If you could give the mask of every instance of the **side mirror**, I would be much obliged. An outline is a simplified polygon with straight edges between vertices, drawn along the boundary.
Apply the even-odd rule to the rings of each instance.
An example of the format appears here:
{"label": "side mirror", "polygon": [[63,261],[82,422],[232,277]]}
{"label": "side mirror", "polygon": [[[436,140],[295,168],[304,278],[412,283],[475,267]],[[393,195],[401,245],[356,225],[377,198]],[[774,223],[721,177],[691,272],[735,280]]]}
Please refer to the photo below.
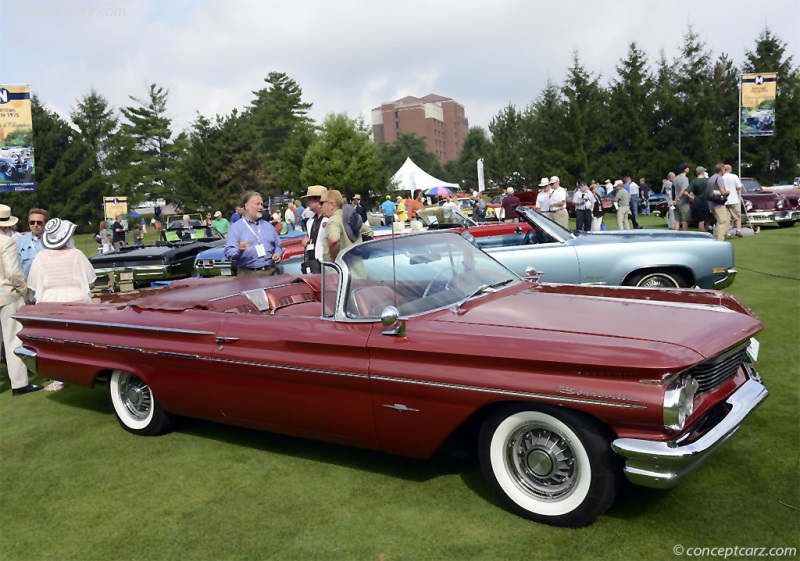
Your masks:
{"label": "side mirror", "polygon": [[389,305],[381,312],[381,324],[388,329],[382,332],[383,335],[400,337],[405,336],[405,322],[400,320],[400,314],[398,309],[394,306]]}
{"label": "side mirror", "polygon": [[536,283],[540,282],[541,278],[545,273],[537,271],[534,267],[530,266],[526,268],[525,280],[531,282]]}

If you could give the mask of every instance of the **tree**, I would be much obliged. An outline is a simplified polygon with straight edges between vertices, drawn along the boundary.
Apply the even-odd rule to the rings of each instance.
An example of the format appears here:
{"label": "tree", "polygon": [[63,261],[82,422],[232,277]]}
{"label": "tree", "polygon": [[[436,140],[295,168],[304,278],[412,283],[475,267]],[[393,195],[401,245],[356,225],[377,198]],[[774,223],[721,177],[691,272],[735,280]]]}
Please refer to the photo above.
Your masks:
{"label": "tree", "polygon": [[502,187],[510,186],[520,191],[525,185],[529,185],[533,176],[529,175],[533,155],[526,121],[530,118],[530,113],[519,111],[514,105],[508,105],[490,120],[489,129],[492,135],[492,145],[491,160],[494,164],[495,177]]}
{"label": "tree", "polygon": [[457,159],[450,162],[444,167],[448,170],[447,174],[452,181],[457,182],[466,190],[478,189],[477,175],[477,160],[482,158],[484,162],[484,175],[487,183],[497,176],[492,158],[492,144],[485,129],[481,127],[471,127],[464,140],[462,150]]}
{"label": "tree", "polygon": [[425,138],[417,137],[415,133],[399,133],[395,141],[381,144],[378,150],[385,167],[391,173],[395,173],[409,157],[421,168],[435,177],[440,177],[442,173],[442,167],[435,155],[427,151],[427,147]]}
{"label": "tree", "polygon": [[120,109],[126,121],[120,127],[119,131],[114,137],[114,153],[108,162],[116,169],[115,179],[121,195],[128,195],[134,203],[146,199],[164,198],[168,201],[172,200],[175,148],[170,140],[172,136],[171,120],[167,115],[168,90],[151,83],[148,90],[148,97],[142,100],[129,96],[137,104]]}
{"label": "tree", "polygon": [[75,222],[79,232],[92,231],[102,216],[101,187],[97,180],[97,164],[86,144],[81,139],[79,133],[71,128],[67,122],[55,113],[46,109],[36,95],[31,101],[35,148],[35,167],[37,187],[36,191],[9,195],[6,202],[23,216],[31,208],[38,207],[47,209],[51,217],[57,217]]}
{"label": "tree", "polygon": [[619,176],[627,173],[638,178],[651,163],[653,150],[653,128],[655,108],[654,94],[655,82],[647,67],[645,53],[639,49],[636,43],[632,42],[629,46],[626,58],[620,61],[616,67],[617,77],[612,81],[609,94],[609,111],[610,121],[606,129],[608,134],[599,136],[605,140],[603,164],[593,172],[599,176]]}
{"label": "tree", "polygon": [[375,196],[386,192],[389,181],[389,172],[384,166],[370,137],[369,130],[361,118],[351,119],[345,114],[331,114],[326,117],[319,134],[309,148],[304,157],[301,173],[301,179],[305,185],[321,184],[331,189],[337,189],[349,196],[360,193],[364,196]]}
{"label": "tree", "polygon": [[560,90],[552,81],[548,80],[544,90],[532,104],[528,111],[530,118],[526,121],[527,135],[530,140],[530,148],[532,163],[530,174],[531,182],[538,185],[537,178],[555,175],[562,176],[571,158],[569,147],[564,146],[559,137],[559,131],[563,128],[566,115],[566,108]]}
{"label": "tree", "polygon": [[263,157],[263,190],[267,193],[299,192],[302,186],[300,178],[302,165],[306,150],[314,139],[314,124],[306,115],[313,105],[302,100],[302,90],[298,84],[284,73],[270,72],[265,80],[270,85],[252,93],[256,96],[244,117],[248,126],[252,127],[256,149]]}
{"label": "tree", "polygon": [[[777,88],[775,106],[775,134],[770,137],[747,137],[742,139],[742,173],[760,179],[766,183],[775,183],[778,178],[791,179],[800,174],[800,118],[800,70],[793,66],[793,57],[786,54],[787,44],[775,36],[767,27],[760,34],[752,51],[747,51],[742,69],[743,73],[756,73],[777,72]],[[770,163],[774,160],[780,161],[780,168],[770,171]]]}

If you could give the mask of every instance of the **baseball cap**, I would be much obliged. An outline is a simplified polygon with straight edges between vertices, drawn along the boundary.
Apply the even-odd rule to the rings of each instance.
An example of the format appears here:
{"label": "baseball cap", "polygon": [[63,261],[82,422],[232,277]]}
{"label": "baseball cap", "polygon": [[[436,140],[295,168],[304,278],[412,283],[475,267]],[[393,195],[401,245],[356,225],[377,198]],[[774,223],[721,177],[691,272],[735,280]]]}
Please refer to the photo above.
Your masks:
{"label": "baseball cap", "polygon": [[552,176],[549,181],[551,183],[560,182],[559,178],[556,176]]}
{"label": "baseball cap", "polygon": [[702,166],[697,166],[695,170],[696,174],[698,174],[698,175],[706,171],[706,169]]}

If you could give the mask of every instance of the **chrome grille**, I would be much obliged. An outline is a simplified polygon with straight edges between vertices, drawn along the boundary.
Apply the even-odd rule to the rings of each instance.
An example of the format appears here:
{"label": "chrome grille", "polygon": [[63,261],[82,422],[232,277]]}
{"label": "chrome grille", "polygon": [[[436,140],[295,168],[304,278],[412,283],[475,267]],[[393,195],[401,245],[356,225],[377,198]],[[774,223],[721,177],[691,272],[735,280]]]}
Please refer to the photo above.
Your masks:
{"label": "chrome grille", "polygon": [[735,375],[744,359],[747,348],[747,343],[741,345],[695,367],[690,371],[692,376],[698,381],[698,393],[710,391],[718,387]]}

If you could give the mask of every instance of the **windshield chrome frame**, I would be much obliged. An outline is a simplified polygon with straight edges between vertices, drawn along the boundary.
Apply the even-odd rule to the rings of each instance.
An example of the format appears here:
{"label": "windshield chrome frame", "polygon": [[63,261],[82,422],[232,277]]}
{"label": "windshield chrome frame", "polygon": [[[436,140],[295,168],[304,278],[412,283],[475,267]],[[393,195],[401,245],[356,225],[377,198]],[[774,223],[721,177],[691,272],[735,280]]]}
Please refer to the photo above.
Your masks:
{"label": "windshield chrome frame", "polygon": [[[380,323],[380,317],[374,318],[357,318],[349,317],[345,311],[346,296],[345,289],[349,292],[351,277],[349,267],[343,262],[343,257],[355,247],[361,247],[366,244],[387,243],[389,238],[381,238],[352,245],[340,252],[337,256],[335,262],[322,262],[322,270],[321,299],[324,298],[324,266],[328,265],[336,269],[339,275],[339,288],[336,295],[337,300],[333,316],[324,316],[324,302],[323,305],[323,313],[320,317],[325,320],[332,320],[345,323]],[[470,247],[482,253],[508,272],[509,276],[514,281],[500,288],[498,292],[525,282],[520,276],[486,252],[470,243]],[[448,235],[461,237],[460,232],[446,229],[440,231],[415,233],[401,235],[405,239],[418,236],[439,236]],[[452,309],[454,302],[443,306],[413,314],[399,316],[400,321],[445,310]]]}

